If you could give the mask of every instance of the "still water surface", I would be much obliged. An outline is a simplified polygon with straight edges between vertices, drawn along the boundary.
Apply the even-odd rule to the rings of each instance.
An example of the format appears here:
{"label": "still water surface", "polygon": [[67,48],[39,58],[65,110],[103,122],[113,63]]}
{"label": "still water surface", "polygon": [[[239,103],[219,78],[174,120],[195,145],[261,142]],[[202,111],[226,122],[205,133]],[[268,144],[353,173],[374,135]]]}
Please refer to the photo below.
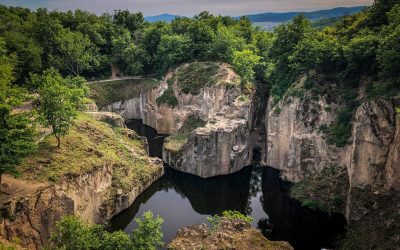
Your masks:
{"label": "still water surface", "polygon": [[[150,210],[164,218],[162,228],[165,243],[176,235],[176,231],[183,226],[206,222],[209,215],[218,214],[225,210],[236,210],[251,216],[253,220],[252,225],[262,231],[265,236],[271,240],[282,240],[290,242],[295,249],[311,249],[331,248],[337,239],[343,232],[345,228],[345,218],[340,215],[315,212],[303,207],[296,201],[289,197],[290,184],[279,180],[279,171],[271,168],[250,166],[232,175],[216,177],[205,179],[166,168],[164,176],[139,196],[129,208],[113,218],[111,222],[111,230],[122,230],[130,234],[137,226],[134,218],[139,217],[146,211]],[[131,121],[126,125],[148,138],[151,156],[161,156],[161,147],[164,137],[157,134],[155,130],[142,124],[138,121]]]}

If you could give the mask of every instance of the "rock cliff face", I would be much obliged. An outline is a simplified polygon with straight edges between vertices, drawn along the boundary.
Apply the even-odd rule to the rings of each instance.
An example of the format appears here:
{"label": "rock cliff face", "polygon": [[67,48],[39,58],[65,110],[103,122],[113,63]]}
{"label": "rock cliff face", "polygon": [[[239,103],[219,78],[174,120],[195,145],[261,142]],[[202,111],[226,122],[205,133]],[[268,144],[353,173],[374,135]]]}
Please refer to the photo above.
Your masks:
{"label": "rock cliff face", "polygon": [[[305,98],[301,98],[294,96],[286,95],[275,105],[270,99],[266,114],[267,144],[267,158],[266,165],[282,170],[281,175],[283,179],[293,182],[297,182],[333,164],[339,164],[340,160],[340,150],[328,145],[319,128],[323,124],[331,123],[335,119],[334,112],[327,112],[325,108],[329,107],[334,110],[338,110],[338,106],[327,97],[322,97],[318,100],[312,99],[310,94],[305,94]],[[301,88],[305,79],[301,79],[294,87]]]}
{"label": "rock cliff face", "polygon": [[400,144],[399,132],[400,126],[399,121],[400,117],[395,111],[395,107],[399,106],[399,99],[368,101],[359,106],[352,121],[353,128],[351,140],[348,146],[340,148],[330,145],[326,141],[326,137],[320,129],[321,125],[330,123],[335,120],[335,115],[342,105],[336,101],[332,101],[330,97],[326,95],[319,97],[317,101],[307,97],[308,93],[306,91],[305,98],[300,98],[287,95],[275,105],[270,100],[267,111],[266,124],[268,135],[267,165],[282,170],[282,177],[293,182],[298,182],[306,177],[320,172],[325,168],[331,166],[342,166],[347,168],[349,179],[350,187],[361,187],[378,185],[399,190],[400,186],[399,161]]}
{"label": "rock cliff face", "polygon": [[[0,225],[0,236],[5,239],[10,241],[19,239],[21,245],[30,249],[39,249],[48,241],[52,229],[57,221],[64,215],[71,214],[78,216],[89,223],[105,223],[114,216],[130,206],[137,196],[163,175],[163,168],[161,160],[155,158],[151,158],[146,155],[146,142],[142,140],[143,149],[139,152],[135,152],[139,149],[131,149],[135,157],[145,164],[147,168],[152,169],[152,172],[134,183],[130,183],[125,187],[118,187],[115,183],[114,179],[119,167],[113,164],[111,160],[104,159],[102,166],[95,167],[91,170],[84,173],[76,174],[66,174],[56,183],[47,185],[32,192],[32,193],[21,196],[17,195],[4,203],[2,209],[2,215],[4,218]],[[95,113],[94,116],[100,120],[104,119],[113,124],[121,119],[113,115]],[[128,129],[120,128],[126,137],[141,140],[134,132]],[[121,146],[127,146],[127,142],[120,139]],[[131,170],[126,170],[125,175],[129,176]],[[110,121],[113,116],[115,119]]]}
{"label": "rock cliff face", "polygon": [[[193,131],[179,148],[174,150],[164,147],[163,154],[164,162],[176,169],[203,177],[208,177],[233,173],[239,170],[243,167],[251,164],[252,150],[249,145],[249,140],[253,109],[253,93],[249,92],[245,94],[241,88],[238,75],[233,72],[229,65],[223,64],[218,64],[218,70],[215,75],[213,84],[207,84],[196,89],[198,93],[185,93],[180,87],[179,72],[190,64],[186,64],[180,67],[173,72],[169,72],[158,87],[141,91],[137,97],[129,100],[117,102],[102,108],[103,111],[111,111],[118,112],[125,120],[134,119],[142,119],[144,124],[154,128],[160,133],[173,135],[178,133],[189,117],[194,116],[204,121],[206,125]],[[178,103],[173,107],[163,104],[158,104],[157,99],[165,93],[170,87]]]}
{"label": "rock cliff face", "polygon": [[168,245],[168,249],[175,250],[204,249],[216,250],[219,249],[250,249],[259,250],[264,249],[285,250],[289,250],[293,249],[288,242],[278,241],[271,241],[264,237],[261,232],[251,227],[250,223],[239,220],[229,219],[223,218],[215,228],[210,229],[204,224],[194,225],[179,229],[177,235]]}

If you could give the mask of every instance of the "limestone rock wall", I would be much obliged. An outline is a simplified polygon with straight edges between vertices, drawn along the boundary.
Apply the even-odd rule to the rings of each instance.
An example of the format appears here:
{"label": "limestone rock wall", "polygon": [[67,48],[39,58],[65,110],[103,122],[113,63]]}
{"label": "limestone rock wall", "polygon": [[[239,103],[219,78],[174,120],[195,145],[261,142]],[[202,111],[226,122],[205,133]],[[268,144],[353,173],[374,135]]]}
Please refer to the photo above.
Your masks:
{"label": "limestone rock wall", "polygon": [[[270,99],[266,114],[267,146],[267,156],[266,165],[273,167],[282,171],[280,176],[285,180],[293,182],[297,182],[308,176],[320,171],[324,168],[334,164],[336,165],[340,163],[340,150],[328,145],[319,129],[322,124],[328,124],[335,120],[334,112],[340,107],[327,97],[323,97],[318,100],[313,99],[308,96],[302,99],[294,96],[286,96],[276,104]],[[327,107],[333,108],[333,112],[326,112]]]}
{"label": "limestone rock wall", "polygon": [[[326,95],[312,101],[306,98],[301,99],[297,97],[285,96],[276,106],[271,100],[269,104],[266,117],[266,124],[268,135],[267,165],[282,170],[281,176],[285,179],[296,183],[308,176],[320,171],[327,166],[337,165],[347,168],[350,187],[378,186],[400,190],[400,122],[400,118],[394,109],[400,105],[399,97],[391,100],[375,100],[366,102],[359,106],[352,121],[353,127],[352,137],[349,145],[342,148],[338,148],[327,143],[323,132],[319,129],[322,124],[328,124],[335,120],[335,115],[341,107],[340,103],[330,102]],[[333,111],[328,112],[324,108],[329,106]]]}
{"label": "limestone rock wall", "polygon": [[234,121],[223,121],[222,124],[207,124],[206,127],[199,128],[191,134],[186,144],[177,152],[169,150],[164,147],[163,152],[163,159],[165,163],[180,171],[187,172],[205,178],[214,176],[230,174],[239,171],[245,166],[251,165],[252,155],[252,151],[248,143],[250,134],[248,125],[245,120]]}
{"label": "limestone rock wall", "polygon": [[51,231],[55,224],[62,216],[70,214],[78,216],[89,223],[105,223],[114,216],[130,206],[137,196],[155,181],[164,173],[160,162],[160,169],[159,173],[153,176],[152,179],[140,186],[136,186],[126,193],[119,190],[113,190],[112,183],[112,165],[106,165],[101,168],[85,174],[67,177],[59,184],[48,187],[28,196],[12,198],[3,208],[3,214],[6,218],[1,223],[0,233],[2,237],[8,240],[19,239],[22,245],[31,249],[40,249],[41,246],[48,241]]}
{"label": "limestone rock wall", "polygon": [[[141,91],[138,97],[125,101],[116,102],[105,107],[100,110],[118,112],[125,120],[134,119],[142,119],[144,124],[156,129],[160,134],[176,134],[190,116],[196,116],[208,124],[192,132],[188,141],[179,152],[172,152],[164,148],[163,157],[164,162],[176,169],[203,177],[208,177],[233,173],[250,164],[252,157],[252,149],[249,141],[253,112],[253,105],[252,101],[254,93],[245,93],[235,81],[239,78],[227,64],[220,64],[220,75],[216,84],[202,87],[197,95],[191,94],[186,94],[181,91],[175,78],[177,71],[169,72],[157,88]],[[173,92],[178,101],[177,107],[172,107],[157,104],[157,100],[168,88],[168,82],[172,83]]]}

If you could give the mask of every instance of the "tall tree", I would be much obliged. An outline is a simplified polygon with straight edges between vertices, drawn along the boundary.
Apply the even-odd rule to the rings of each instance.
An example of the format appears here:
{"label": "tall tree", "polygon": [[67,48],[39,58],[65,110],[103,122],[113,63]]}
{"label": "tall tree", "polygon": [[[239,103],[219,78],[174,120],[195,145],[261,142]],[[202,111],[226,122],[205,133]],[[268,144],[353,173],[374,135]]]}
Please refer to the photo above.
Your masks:
{"label": "tall tree", "polygon": [[73,32],[67,29],[63,29],[57,36],[56,39],[58,46],[59,54],[52,59],[55,64],[60,69],[64,69],[68,71],[75,76],[79,76],[82,71],[86,70],[90,70],[94,67],[98,65],[97,49],[92,43],[88,37],[79,32]]}
{"label": "tall tree", "polygon": [[13,66],[9,60],[5,55],[4,44],[0,39],[0,188],[1,190],[2,175],[6,173],[14,175],[18,173],[16,166],[21,163],[22,158],[31,152],[34,148],[35,129],[31,119],[31,113],[28,111],[13,111],[14,107],[21,105],[25,95],[23,91],[17,87],[11,85],[12,78]]}
{"label": "tall tree", "polygon": [[71,124],[77,115],[77,110],[82,104],[82,102],[87,90],[84,79],[80,77],[70,77],[64,78],[54,69],[48,69],[42,76],[32,75],[33,82],[39,81],[41,86],[39,90],[40,98],[40,104],[39,111],[41,123],[45,126],[51,126],[53,133],[57,140],[57,147],[59,148],[61,144],[61,138],[67,134]]}

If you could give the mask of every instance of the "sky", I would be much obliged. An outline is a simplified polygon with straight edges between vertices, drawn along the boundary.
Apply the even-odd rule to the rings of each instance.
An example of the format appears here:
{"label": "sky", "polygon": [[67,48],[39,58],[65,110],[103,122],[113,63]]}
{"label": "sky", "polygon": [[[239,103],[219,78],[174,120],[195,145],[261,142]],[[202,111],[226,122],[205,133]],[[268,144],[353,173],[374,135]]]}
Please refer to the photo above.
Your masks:
{"label": "sky", "polygon": [[204,10],[206,10],[214,14],[229,15],[237,16],[241,15],[258,13],[271,12],[308,11],[338,7],[345,7],[367,5],[371,5],[374,0],[0,0],[0,4],[12,6],[21,6],[35,9],[39,7],[45,7],[51,10],[57,9],[63,11],[68,10],[81,9],[99,14],[106,12],[112,13],[116,9],[127,9],[133,12],[141,12],[146,16],[156,15],[166,13],[188,16],[192,16]]}

